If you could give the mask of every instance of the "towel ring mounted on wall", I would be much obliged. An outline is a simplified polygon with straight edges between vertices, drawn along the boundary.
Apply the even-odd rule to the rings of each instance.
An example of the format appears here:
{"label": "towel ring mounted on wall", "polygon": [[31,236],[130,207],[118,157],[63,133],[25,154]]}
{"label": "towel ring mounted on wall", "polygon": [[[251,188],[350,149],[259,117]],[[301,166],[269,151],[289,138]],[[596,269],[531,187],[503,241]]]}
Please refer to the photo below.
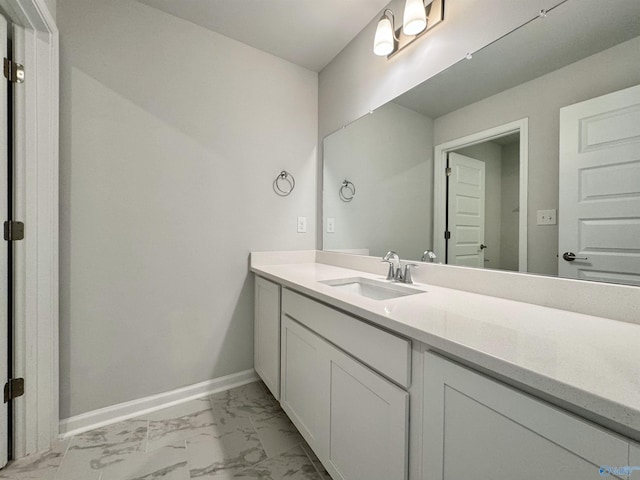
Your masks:
{"label": "towel ring mounted on wall", "polygon": [[273,189],[276,194],[280,196],[285,197],[291,194],[295,187],[295,179],[292,174],[291,174],[284,169],[275,179],[273,183]]}
{"label": "towel ring mounted on wall", "polygon": [[355,196],[356,192],[355,185],[351,182],[345,179],[342,183],[339,192],[339,196],[342,201],[347,202],[351,202]]}

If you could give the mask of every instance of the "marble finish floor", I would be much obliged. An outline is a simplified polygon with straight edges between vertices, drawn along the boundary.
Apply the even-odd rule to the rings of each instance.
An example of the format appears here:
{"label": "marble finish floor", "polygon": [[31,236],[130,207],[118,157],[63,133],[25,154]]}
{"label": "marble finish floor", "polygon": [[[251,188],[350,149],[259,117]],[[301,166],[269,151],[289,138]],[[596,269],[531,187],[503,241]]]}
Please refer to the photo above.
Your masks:
{"label": "marble finish floor", "polygon": [[51,450],[17,460],[0,471],[0,479],[27,480],[224,480],[232,479],[257,480],[332,480],[264,384],[257,382],[208,397],[192,401],[88,432],[57,442]]}

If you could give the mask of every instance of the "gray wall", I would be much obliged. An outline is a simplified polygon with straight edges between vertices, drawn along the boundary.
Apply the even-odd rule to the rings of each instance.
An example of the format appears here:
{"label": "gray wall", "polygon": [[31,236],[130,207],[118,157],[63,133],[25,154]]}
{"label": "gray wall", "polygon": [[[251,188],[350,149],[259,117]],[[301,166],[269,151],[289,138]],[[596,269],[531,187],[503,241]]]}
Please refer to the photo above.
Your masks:
{"label": "gray wall", "polygon": [[[381,256],[390,250],[396,250],[403,259],[419,260],[422,252],[432,246],[433,148],[433,121],[427,117],[392,102],[324,139],[325,165],[323,187],[325,191],[324,199],[325,233],[325,250],[367,248],[371,256]],[[339,200],[338,193],[341,182],[347,178],[356,185],[356,196],[350,203]],[[326,217],[335,217],[335,233],[326,233]]]}
{"label": "gray wall", "polygon": [[[58,21],[61,33],[61,336],[61,418],[252,368],[253,362],[253,286],[247,269],[250,250],[307,249],[315,247],[317,132],[317,74],[134,1],[59,0]],[[272,192],[272,180],[284,167],[296,175],[296,190],[289,198],[280,198]],[[308,216],[308,234],[296,234],[296,216]]]}
{"label": "gray wall", "polygon": [[536,226],[536,211],[542,209],[558,209],[559,108],[640,83],[640,70],[637,59],[640,55],[640,41],[639,37],[523,84],[438,118],[434,120],[434,144],[438,145],[483,130],[527,117],[529,121],[528,240],[528,272],[557,275],[558,226]]}

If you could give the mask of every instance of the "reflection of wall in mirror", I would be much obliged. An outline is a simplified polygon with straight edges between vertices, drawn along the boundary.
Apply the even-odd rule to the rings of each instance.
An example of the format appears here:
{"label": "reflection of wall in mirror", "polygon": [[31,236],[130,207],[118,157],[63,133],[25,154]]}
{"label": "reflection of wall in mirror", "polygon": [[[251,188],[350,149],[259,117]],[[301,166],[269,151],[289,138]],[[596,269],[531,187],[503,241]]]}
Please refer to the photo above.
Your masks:
{"label": "reflection of wall in mirror", "polygon": [[440,117],[434,120],[434,144],[439,144],[499,125],[529,117],[528,249],[528,272],[557,275],[558,226],[536,226],[536,211],[543,209],[556,209],[558,205],[559,108],[635,85],[640,83],[640,71],[637,60],[640,49],[640,37],[638,37],[545,75]]}
{"label": "reflection of wall in mirror", "polygon": [[[324,174],[323,183],[324,249],[329,250],[366,248],[374,256],[381,256],[389,250],[395,250],[405,259],[419,259],[422,252],[432,246],[432,203],[433,137],[432,120],[418,113],[393,103],[389,103],[367,116],[326,138],[324,142]],[[354,182],[357,191],[354,200],[348,203],[341,201],[338,195],[340,185],[344,179]],[[326,233],[326,218],[334,218],[335,233]]]}

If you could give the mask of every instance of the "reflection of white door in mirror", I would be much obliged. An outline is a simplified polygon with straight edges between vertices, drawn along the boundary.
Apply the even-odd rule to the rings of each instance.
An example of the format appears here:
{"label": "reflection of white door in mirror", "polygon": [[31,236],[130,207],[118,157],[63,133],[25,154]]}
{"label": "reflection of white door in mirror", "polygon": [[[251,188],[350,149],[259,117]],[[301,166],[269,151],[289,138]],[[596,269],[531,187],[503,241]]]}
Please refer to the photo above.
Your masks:
{"label": "reflection of white door in mirror", "polygon": [[450,174],[448,178],[448,230],[450,234],[447,251],[447,263],[455,265],[484,268],[485,218],[485,162],[453,152],[448,155],[449,161]]}
{"label": "reflection of white door in mirror", "polygon": [[563,277],[629,284],[640,285],[640,85],[562,108],[560,113],[559,256],[559,275]]}
{"label": "reflection of white door in mirror", "polygon": [[[501,125],[441,144],[436,145],[434,157],[434,236],[433,244],[438,258],[447,259],[446,264],[527,272],[527,217],[528,179],[528,119],[524,119]],[[484,230],[481,241],[476,245],[485,245],[482,262],[478,265],[477,259],[454,257],[452,248],[453,242],[443,235],[450,221],[447,214],[450,199],[447,195],[448,178],[444,174],[452,153],[482,161],[485,167],[484,178]],[[450,235],[455,236],[449,227]],[[445,251],[448,246],[448,257]]]}

